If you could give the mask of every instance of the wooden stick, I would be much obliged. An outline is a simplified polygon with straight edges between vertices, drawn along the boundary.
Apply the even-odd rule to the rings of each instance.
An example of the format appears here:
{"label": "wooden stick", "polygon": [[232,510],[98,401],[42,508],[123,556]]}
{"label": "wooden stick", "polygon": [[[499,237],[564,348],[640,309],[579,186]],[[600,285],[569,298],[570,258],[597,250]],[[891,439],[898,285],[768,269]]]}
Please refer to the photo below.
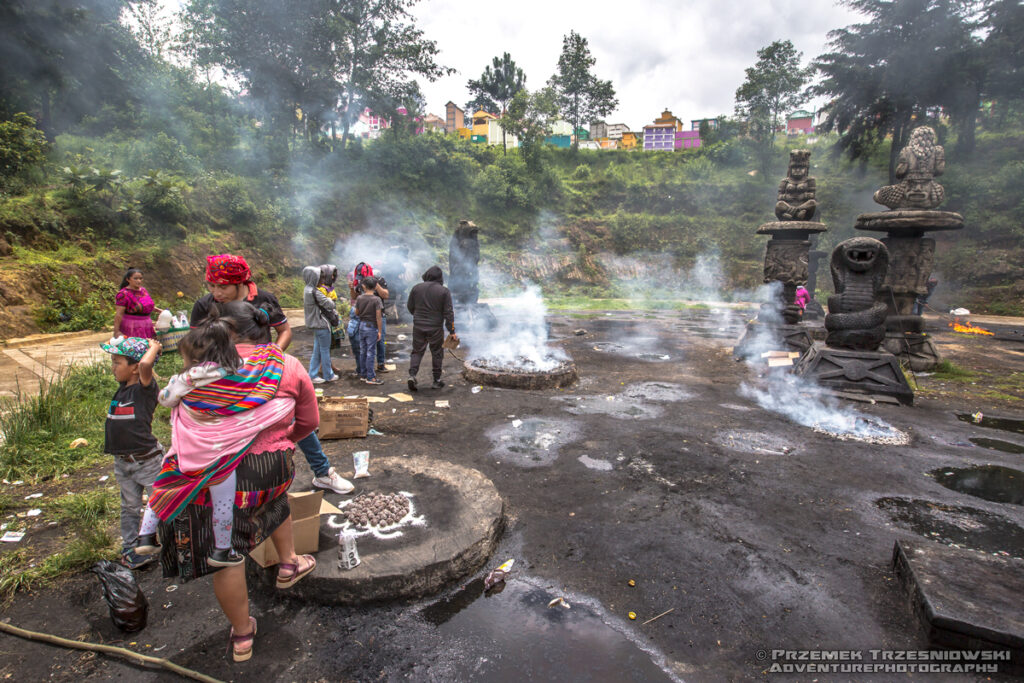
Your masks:
{"label": "wooden stick", "polygon": [[111,654],[122,657],[145,666],[150,665],[158,666],[188,678],[206,683],[223,683],[219,680],[173,663],[166,659],[145,655],[123,648],[107,645],[71,640],[49,634],[31,631],[5,623],[0,622],[0,630],[16,636],[73,649],[86,650]]}
{"label": "wooden stick", "polygon": [[674,611],[674,608],[670,608],[670,609],[642,623],[641,625],[645,625],[650,623]]}

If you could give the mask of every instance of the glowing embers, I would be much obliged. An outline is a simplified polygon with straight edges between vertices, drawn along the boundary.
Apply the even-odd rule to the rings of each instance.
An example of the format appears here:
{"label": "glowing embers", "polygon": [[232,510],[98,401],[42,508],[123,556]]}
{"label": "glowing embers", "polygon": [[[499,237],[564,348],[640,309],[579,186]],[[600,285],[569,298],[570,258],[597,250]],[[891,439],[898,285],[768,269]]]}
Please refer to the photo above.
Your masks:
{"label": "glowing embers", "polygon": [[573,362],[555,358],[545,359],[546,362],[538,363],[525,357],[518,357],[513,360],[507,360],[492,358],[480,358],[465,362],[463,376],[470,382],[508,388],[534,390],[567,386],[578,379],[578,372]]}
{"label": "glowing embers", "polygon": [[828,435],[843,441],[860,441],[882,445],[907,445],[910,441],[909,435],[883,421],[875,417],[852,414],[837,414],[828,416],[810,425],[814,431]]}
{"label": "glowing embers", "polygon": [[955,319],[947,325],[955,331],[955,332],[988,336],[994,336],[994,333],[983,328],[972,325],[969,321],[957,319]]}

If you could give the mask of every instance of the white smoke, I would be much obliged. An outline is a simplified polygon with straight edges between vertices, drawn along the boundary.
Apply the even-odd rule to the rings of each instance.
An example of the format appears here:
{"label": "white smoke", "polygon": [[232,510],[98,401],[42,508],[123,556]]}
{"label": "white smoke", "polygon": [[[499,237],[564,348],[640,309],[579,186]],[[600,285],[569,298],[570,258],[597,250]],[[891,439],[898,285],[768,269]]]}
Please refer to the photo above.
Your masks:
{"label": "white smoke", "polygon": [[621,256],[610,254],[601,254],[596,258],[608,272],[616,291],[622,296],[631,300],[644,302],[655,300],[702,302],[721,302],[727,300],[723,294],[725,279],[722,267],[720,251],[716,248],[698,255],[690,269],[680,269],[670,255],[650,253],[630,256]]}
{"label": "white smoke", "polygon": [[551,371],[569,358],[561,348],[548,346],[547,309],[538,286],[532,285],[514,296],[495,301],[492,310],[497,321],[497,327],[491,331],[480,325],[470,329],[467,336],[470,346],[466,361],[484,360],[501,365],[518,367],[525,370],[543,372]]}

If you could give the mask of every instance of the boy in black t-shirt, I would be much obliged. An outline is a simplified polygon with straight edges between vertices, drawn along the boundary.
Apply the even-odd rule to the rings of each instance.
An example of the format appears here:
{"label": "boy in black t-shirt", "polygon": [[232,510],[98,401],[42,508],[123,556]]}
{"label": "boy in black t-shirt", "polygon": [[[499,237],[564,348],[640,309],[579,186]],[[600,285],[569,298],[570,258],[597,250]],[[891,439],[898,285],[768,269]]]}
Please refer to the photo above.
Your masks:
{"label": "boy in black t-shirt", "polygon": [[155,556],[140,556],[135,551],[141,519],[142,497],[144,489],[152,486],[162,466],[163,447],[152,433],[151,426],[160,388],[154,378],[153,367],[162,346],[154,339],[126,338],[121,337],[101,345],[101,349],[112,355],[111,368],[119,387],[110,403],[105,428],[104,452],[113,455],[115,459],[114,471],[121,492],[121,508],[122,564],[134,570],[155,561]]}

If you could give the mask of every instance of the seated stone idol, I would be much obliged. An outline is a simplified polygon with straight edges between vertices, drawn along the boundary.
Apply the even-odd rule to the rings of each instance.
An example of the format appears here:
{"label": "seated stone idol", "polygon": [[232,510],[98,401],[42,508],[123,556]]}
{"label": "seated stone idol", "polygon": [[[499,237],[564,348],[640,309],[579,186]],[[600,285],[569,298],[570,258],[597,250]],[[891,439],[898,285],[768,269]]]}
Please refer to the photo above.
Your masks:
{"label": "seated stone idol", "polygon": [[827,333],[826,344],[830,347],[842,347],[860,350],[876,350],[884,339],[887,307],[884,297],[888,295],[888,289],[884,284],[888,270],[889,254],[885,245],[880,241],[866,237],[856,237],[844,241],[837,245],[832,254],[830,267],[836,294],[828,298],[828,314],[824,320]]}
{"label": "seated stone idol", "polygon": [[934,177],[940,176],[945,170],[945,161],[944,148],[936,143],[936,135],[932,127],[922,126],[912,130],[908,144],[899,154],[895,171],[897,184],[880,188],[874,195],[874,201],[891,209],[929,210],[938,207],[944,200],[944,188],[934,181]]}
{"label": "seated stone idol", "polygon": [[811,221],[815,213],[817,204],[815,199],[816,189],[816,181],[813,177],[809,177],[809,164],[810,150],[793,150],[790,154],[790,160],[787,176],[780,183],[778,193],[778,202],[775,208],[775,215],[781,221]]}

